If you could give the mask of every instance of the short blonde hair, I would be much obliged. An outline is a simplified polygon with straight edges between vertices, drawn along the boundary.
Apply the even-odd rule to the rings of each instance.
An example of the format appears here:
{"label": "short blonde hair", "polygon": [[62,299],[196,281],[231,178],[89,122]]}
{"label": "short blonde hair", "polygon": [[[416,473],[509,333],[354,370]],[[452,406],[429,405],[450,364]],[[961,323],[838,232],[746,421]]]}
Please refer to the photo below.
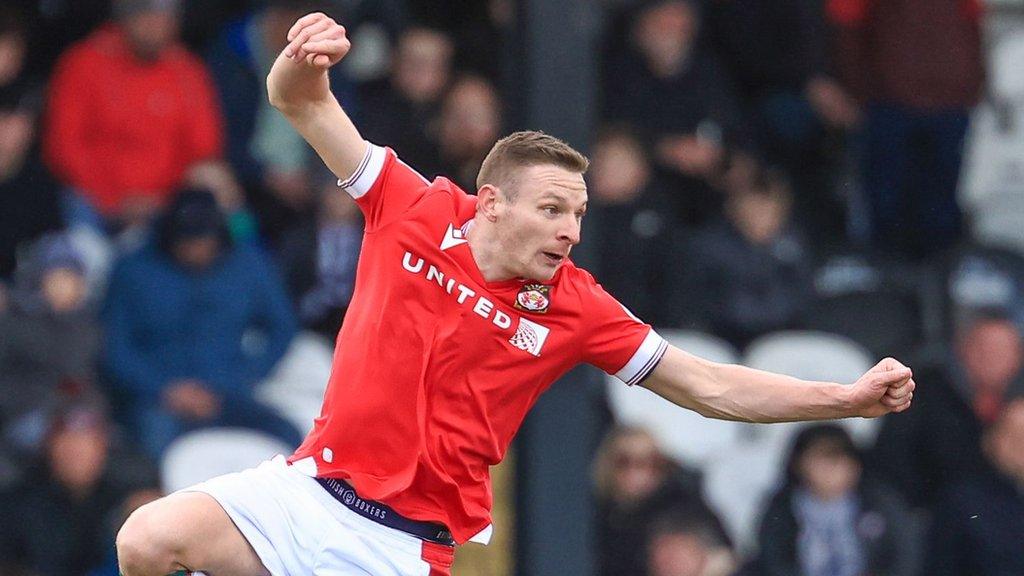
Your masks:
{"label": "short blonde hair", "polygon": [[510,201],[514,201],[517,194],[514,188],[514,179],[513,174],[516,169],[537,165],[554,165],[576,173],[584,174],[589,166],[589,160],[562,140],[539,131],[519,131],[497,141],[483,161],[476,181],[478,189],[487,184],[498,187],[506,185],[503,189]]}

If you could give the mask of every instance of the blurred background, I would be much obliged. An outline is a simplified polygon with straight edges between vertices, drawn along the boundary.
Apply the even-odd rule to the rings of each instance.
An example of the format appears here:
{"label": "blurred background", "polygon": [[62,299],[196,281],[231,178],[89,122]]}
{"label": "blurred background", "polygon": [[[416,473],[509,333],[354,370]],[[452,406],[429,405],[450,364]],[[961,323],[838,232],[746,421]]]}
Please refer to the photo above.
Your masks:
{"label": "blurred background", "polygon": [[516,129],[543,129],[588,152],[590,208],[576,257],[611,293],[675,344],[695,354],[809,378],[849,383],[886,354],[913,366],[918,389],[911,412],[871,421],[769,426],[708,421],[584,366],[554,385],[530,415],[506,462],[494,469],[496,539],[492,546],[459,548],[456,575],[726,576],[1024,575],[1024,65],[1024,3],[1020,0],[337,0],[5,0],[0,7],[0,575],[117,575],[112,538],[130,510],[165,493],[293,449],[313,423],[330,369],[333,343],[351,294],[361,239],[360,213],[303,141],[267,103],[263,81],[295,18],[316,8],[347,26],[354,49],[332,73],[332,90],[369,140],[387,145],[429,178],[442,173],[470,191],[480,162],[496,139]]}

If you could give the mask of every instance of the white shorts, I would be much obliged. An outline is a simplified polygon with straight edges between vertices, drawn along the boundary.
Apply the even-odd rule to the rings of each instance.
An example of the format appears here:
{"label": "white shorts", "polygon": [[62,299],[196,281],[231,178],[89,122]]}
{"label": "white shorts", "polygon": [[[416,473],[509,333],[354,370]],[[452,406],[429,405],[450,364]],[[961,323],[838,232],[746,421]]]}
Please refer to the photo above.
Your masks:
{"label": "white shorts", "polygon": [[375,576],[448,576],[453,559],[453,548],[424,541],[400,531],[378,524],[351,511],[338,502],[314,479],[286,463],[284,457],[278,456],[252,469],[221,476],[182,490],[203,492],[216,499],[254,549],[264,565],[273,576],[340,576],[344,575]]}

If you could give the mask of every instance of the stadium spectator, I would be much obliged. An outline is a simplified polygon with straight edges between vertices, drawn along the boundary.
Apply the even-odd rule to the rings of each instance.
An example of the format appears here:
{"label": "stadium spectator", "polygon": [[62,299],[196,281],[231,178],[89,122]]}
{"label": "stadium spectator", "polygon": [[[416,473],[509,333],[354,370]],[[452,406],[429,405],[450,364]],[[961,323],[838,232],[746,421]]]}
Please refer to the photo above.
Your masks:
{"label": "stadium spectator", "polygon": [[824,3],[801,0],[718,0],[706,4],[708,33],[706,37],[718,50],[737,81],[739,91],[754,121],[759,147],[771,162],[783,165],[793,178],[797,211],[815,238],[834,244],[842,241],[845,235],[846,200],[837,195],[838,178],[846,161],[846,133],[860,123],[859,105],[836,78],[832,56],[833,40],[822,9]]}
{"label": "stadium spectator", "polygon": [[655,0],[642,4],[633,21],[629,45],[625,49],[617,44],[611,46],[604,78],[604,115],[607,120],[628,123],[638,130],[647,145],[652,146],[657,168],[676,191],[673,197],[680,215],[686,223],[700,223],[716,212],[722,201],[712,185],[725,160],[727,146],[739,140],[740,110],[726,71],[714,56],[697,41],[700,19],[696,3],[686,0]]}
{"label": "stadium spectator", "polygon": [[[588,266],[601,280],[603,286],[633,312],[655,325],[662,325],[662,310],[669,287],[667,267],[673,264],[669,254],[674,222],[665,207],[666,201],[664,192],[653,177],[649,159],[639,140],[628,128],[608,127],[600,134],[595,145],[589,177],[590,202],[584,225],[584,235],[588,241],[580,247],[592,255],[593,263]],[[622,266],[622,262],[631,262],[629,270]]]}
{"label": "stadium spectator", "polygon": [[501,128],[501,103],[498,93],[489,82],[479,76],[465,76],[455,81],[445,98],[439,123],[438,145],[442,167],[441,172],[466,189],[474,189],[477,172],[492,143],[498,138]]}
{"label": "stadium spectator", "polygon": [[336,180],[333,176],[319,187],[319,207],[315,221],[302,224],[282,235],[277,254],[277,262],[297,311],[298,318],[303,327],[317,332],[333,343],[338,333],[354,289],[356,268],[362,240],[363,229],[362,216],[354,202],[348,195],[338,193]]}
{"label": "stadium spectator", "polygon": [[88,387],[94,383],[99,355],[101,331],[94,310],[89,302],[82,259],[64,236],[50,235],[42,238],[31,249],[19,269],[17,286],[13,292],[10,312],[0,314],[0,404],[0,458],[8,461],[0,475],[0,485],[18,478],[25,470],[24,462],[38,455],[42,445],[49,414],[66,395]]}
{"label": "stadium spectator", "polygon": [[[283,231],[311,217],[316,201],[310,176],[311,161],[315,158],[311,149],[280,114],[267,103],[264,83],[274,59],[282,48],[290,25],[313,4],[308,0],[269,0],[243,17],[228,24],[206,54],[206,61],[218,95],[225,122],[227,157],[245,192],[249,202],[256,214],[262,234],[274,243]],[[331,73],[331,89],[346,106],[355,107],[354,89],[339,68]]]}
{"label": "stadium spectator", "polygon": [[4,93],[9,88],[25,80],[30,74],[27,68],[27,55],[29,48],[29,28],[24,14],[13,5],[4,4],[0,9],[0,94]]}
{"label": "stadium spectator", "polygon": [[394,51],[389,78],[362,86],[360,100],[374,103],[363,110],[362,123],[368,140],[374,142],[386,142],[429,178],[441,172],[437,147],[439,126],[438,121],[446,91],[451,81],[454,45],[451,39],[441,31],[422,27],[412,27],[403,32]]}
{"label": "stadium spectator", "polygon": [[1003,309],[983,309],[962,320],[946,364],[930,369],[922,368],[924,387],[920,396],[921,402],[905,420],[884,419],[871,459],[871,471],[890,482],[915,507],[927,512],[934,512],[938,494],[953,482],[982,468],[984,459],[980,450],[982,430],[994,421],[1009,397],[1024,389],[1024,343],[1020,330]]}
{"label": "stadium spectator", "polygon": [[[15,271],[19,249],[45,232],[57,230],[64,225],[60,205],[60,186],[42,164],[35,149],[39,103],[30,86],[16,82],[14,84],[0,86],[0,282],[11,280]],[[0,46],[11,40],[0,30]],[[0,15],[0,27],[4,24]]]}
{"label": "stadium spectator", "polygon": [[699,473],[676,464],[660,451],[653,436],[642,428],[620,426],[611,430],[606,436],[594,461],[594,483],[598,505],[597,542],[599,574],[609,576],[642,576],[647,573],[647,555],[646,546],[655,517],[670,508],[686,520],[708,526],[717,541],[729,542],[720,522],[702,498]]}
{"label": "stadium spectator", "polygon": [[865,574],[884,574],[892,576],[914,576],[920,559],[920,549],[910,516],[901,500],[893,493],[881,486],[862,481],[862,463],[860,454],[845,430],[831,423],[804,428],[796,437],[786,464],[784,485],[772,498],[763,516],[759,534],[760,563],[763,576],[859,576]]}
{"label": "stadium spectator", "polygon": [[285,291],[269,262],[251,246],[231,242],[223,215],[209,191],[182,191],[159,221],[154,241],[137,253],[126,256],[117,264],[109,284],[104,319],[106,335],[106,367],[115,386],[128,404],[127,416],[148,453],[155,458],[178,434],[193,428],[212,425],[239,426],[261,429],[295,446],[301,438],[290,424],[253,398],[253,386],[265,377],[286,351],[296,326]]}
{"label": "stadium spectator", "polygon": [[672,509],[660,516],[654,523],[646,547],[647,567],[646,576],[729,576],[736,573],[738,561],[728,541],[723,540],[716,525],[705,518],[696,517],[684,510]]}
{"label": "stadium spectator", "polygon": [[405,0],[411,17],[416,23],[442,31],[455,42],[454,62],[457,69],[481,75],[493,82],[500,81],[505,43],[515,22],[515,3],[509,0],[485,0],[477,2],[466,2],[459,0]]}
{"label": "stadium spectator", "polygon": [[788,178],[780,170],[761,166],[749,174],[737,175],[731,184],[724,217],[710,224],[682,245],[669,309],[679,316],[670,322],[674,325],[684,325],[687,318],[694,318],[697,324],[741,348],[754,338],[771,331],[795,327],[811,294],[811,265],[808,245],[791,219],[792,195]]}
{"label": "stadium spectator", "polygon": [[110,562],[116,530],[132,507],[157,495],[156,471],[151,464],[121,447],[101,401],[94,397],[87,395],[67,402],[57,410],[46,435],[44,456],[38,469],[18,489],[0,495],[0,507],[4,512],[4,520],[0,526],[0,572],[7,574],[31,574],[41,576],[85,575],[104,568]]}
{"label": "stadium spectator", "polygon": [[[53,76],[48,106],[48,120],[43,140],[44,155],[56,175],[75,190],[115,228],[147,223],[168,200],[190,167],[200,163],[219,163],[222,145],[222,121],[213,88],[204,66],[178,43],[178,0],[114,0],[115,19],[69,49],[60,60]],[[227,206],[238,200],[223,199]]]}
{"label": "stadium spectator", "polygon": [[15,7],[25,18],[28,25],[28,51],[26,55],[26,65],[28,73],[34,78],[44,78],[49,76],[57,59],[66,48],[85,37],[110,17],[111,0],[42,1],[36,0],[7,0],[3,5]]}
{"label": "stadium spectator", "polygon": [[987,460],[986,467],[974,476],[963,478],[946,491],[933,526],[925,573],[929,576],[952,576],[957,575],[988,576],[1024,574],[1024,449],[1024,399],[1018,398],[1007,403],[1000,415],[983,436],[983,450]]}
{"label": "stadium spectator", "polygon": [[977,0],[893,0],[882,2],[871,0],[828,0],[828,15],[838,30],[839,51],[837,57],[845,85],[866,106],[864,134],[864,183],[871,212],[874,245],[882,251],[896,250],[913,257],[931,254],[954,244],[961,234],[961,211],[955,199],[969,110],[978,102],[984,84],[980,36],[981,1]]}

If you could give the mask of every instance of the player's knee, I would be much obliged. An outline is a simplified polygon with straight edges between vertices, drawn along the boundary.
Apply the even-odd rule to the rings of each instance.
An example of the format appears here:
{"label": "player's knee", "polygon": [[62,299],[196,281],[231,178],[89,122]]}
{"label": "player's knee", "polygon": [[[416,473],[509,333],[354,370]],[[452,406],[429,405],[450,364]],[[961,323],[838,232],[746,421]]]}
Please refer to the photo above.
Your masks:
{"label": "player's knee", "polygon": [[168,527],[170,519],[161,518],[163,507],[155,502],[143,506],[133,512],[118,532],[116,539],[116,546],[120,571],[124,576],[163,576],[174,571],[177,550],[165,530],[161,530],[161,526]]}

